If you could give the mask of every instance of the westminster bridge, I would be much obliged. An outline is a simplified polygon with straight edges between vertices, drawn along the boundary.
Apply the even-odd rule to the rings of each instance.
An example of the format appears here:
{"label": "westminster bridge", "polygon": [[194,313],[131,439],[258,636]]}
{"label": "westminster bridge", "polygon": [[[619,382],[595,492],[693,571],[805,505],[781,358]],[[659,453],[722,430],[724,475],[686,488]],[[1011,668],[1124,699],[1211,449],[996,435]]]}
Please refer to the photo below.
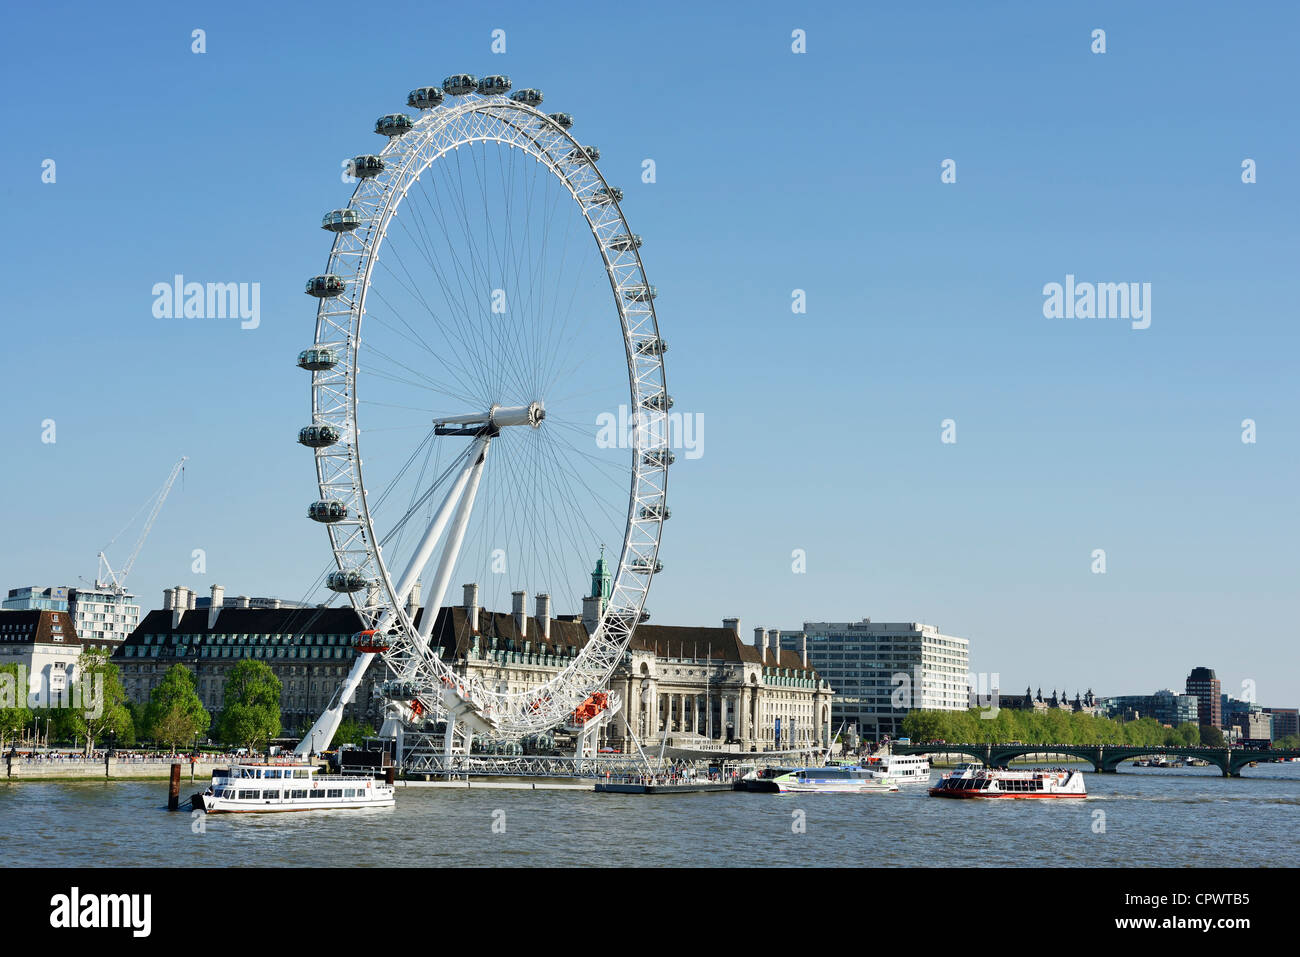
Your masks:
{"label": "westminster bridge", "polygon": [[1233,747],[1126,746],[1114,745],[1002,744],[959,744],[940,742],[923,744],[892,744],[892,753],[900,755],[913,755],[943,753],[965,754],[982,761],[989,767],[1005,767],[1012,759],[1037,754],[1056,754],[1076,757],[1092,764],[1096,772],[1115,773],[1123,761],[1159,756],[1177,756],[1201,759],[1218,767],[1224,777],[1239,777],[1242,768],[1258,761],[1287,757],[1300,757],[1300,749],[1260,749]]}

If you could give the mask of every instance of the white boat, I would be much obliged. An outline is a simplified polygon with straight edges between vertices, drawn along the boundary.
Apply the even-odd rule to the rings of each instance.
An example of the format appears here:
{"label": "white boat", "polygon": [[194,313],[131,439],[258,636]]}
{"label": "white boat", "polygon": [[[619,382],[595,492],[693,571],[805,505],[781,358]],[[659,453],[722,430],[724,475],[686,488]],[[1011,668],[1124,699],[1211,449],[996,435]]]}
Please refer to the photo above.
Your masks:
{"label": "white boat", "polygon": [[372,777],[322,774],[320,767],[312,764],[287,762],[282,764],[237,764],[213,770],[212,782],[205,791],[194,796],[194,807],[210,813],[253,813],[393,807],[395,803],[393,784]]}
{"label": "white boat", "polygon": [[959,765],[957,770],[944,776],[938,785],[929,790],[929,796],[949,798],[1086,798],[1086,789],[1082,771],[1057,769],[1050,770],[1036,769],[1014,770],[984,768],[980,766]]}
{"label": "white boat", "polygon": [[922,755],[885,755],[878,758],[869,758],[866,768],[881,771],[900,784],[915,783],[929,783],[931,767],[928,758]]}
{"label": "white boat", "polygon": [[897,791],[900,787],[892,777],[877,770],[854,766],[831,766],[827,767],[798,769],[775,778],[773,782],[782,793],[796,792],[859,793]]}

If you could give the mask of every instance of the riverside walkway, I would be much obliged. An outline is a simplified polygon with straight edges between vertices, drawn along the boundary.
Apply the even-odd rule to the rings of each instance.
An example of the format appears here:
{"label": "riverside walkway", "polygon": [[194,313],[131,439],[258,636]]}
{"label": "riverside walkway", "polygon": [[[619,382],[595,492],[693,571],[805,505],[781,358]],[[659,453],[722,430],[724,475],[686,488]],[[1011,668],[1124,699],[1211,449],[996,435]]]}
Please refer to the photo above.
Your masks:
{"label": "riverside walkway", "polygon": [[1071,745],[1051,744],[969,744],[942,742],[916,744],[893,744],[893,754],[912,755],[943,753],[957,753],[969,755],[992,767],[1004,767],[1012,759],[1037,754],[1069,755],[1091,763],[1098,773],[1116,773],[1120,764],[1125,761],[1154,756],[1177,756],[1201,759],[1219,767],[1223,777],[1240,777],[1241,769],[1254,762],[1283,758],[1300,757],[1300,749],[1260,749],[1236,747],[1178,746]]}

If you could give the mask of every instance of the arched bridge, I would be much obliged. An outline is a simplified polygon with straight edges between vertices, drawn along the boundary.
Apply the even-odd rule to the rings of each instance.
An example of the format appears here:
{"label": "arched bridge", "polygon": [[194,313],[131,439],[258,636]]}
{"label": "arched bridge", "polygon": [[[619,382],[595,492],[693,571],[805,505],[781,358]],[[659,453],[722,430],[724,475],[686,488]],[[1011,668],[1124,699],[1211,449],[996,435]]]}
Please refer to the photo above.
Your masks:
{"label": "arched bridge", "polygon": [[1097,772],[1114,773],[1123,761],[1153,756],[1178,756],[1202,759],[1220,768],[1224,777],[1239,777],[1241,769],[1252,762],[1282,757],[1300,757],[1300,750],[1292,749],[1267,750],[1229,747],[1129,746],[1114,745],[1002,744],[958,744],[944,742],[921,744],[893,744],[893,753],[903,755],[942,753],[957,753],[969,755],[992,767],[1004,767],[1010,760],[1032,754],[1044,753],[1070,755],[1091,763]]}

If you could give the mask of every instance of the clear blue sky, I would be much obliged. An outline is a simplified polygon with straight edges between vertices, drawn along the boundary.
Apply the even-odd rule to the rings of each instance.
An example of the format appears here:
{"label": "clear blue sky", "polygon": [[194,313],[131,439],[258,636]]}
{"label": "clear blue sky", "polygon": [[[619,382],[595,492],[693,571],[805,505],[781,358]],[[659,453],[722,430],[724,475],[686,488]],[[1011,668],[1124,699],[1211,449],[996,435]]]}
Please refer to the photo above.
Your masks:
{"label": "clear blue sky", "polygon": [[[625,199],[658,300],[676,409],[704,416],[704,457],[673,466],[672,512],[649,605],[657,623],[797,627],[802,620],[923,620],[971,640],[975,670],[1000,673],[1004,690],[1043,685],[1130,694],[1181,684],[1193,665],[1213,666],[1231,692],[1253,679],[1263,705],[1300,705],[1297,669],[1297,275],[1300,150],[1295,103],[1300,16],[1292,4],[859,4],[796,12],[789,5],[599,4],[552,13],[543,5],[386,4],[382,14],[342,3],[10,7],[1,41],[7,336],[0,358],[5,499],[0,587],[93,578],[96,555],[183,453],[191,459],[130,580],[149,608],[168,584],[298,598],[330,560],[323,532],[302,516],[316,489],[309,456],[293,440],[308,411],[308,387],[293,358],[309,341],[313,312],[301,286],[326,260],[320,213],[346,201],[340,158],[376,148],[374,118],[405,107],[405,91],[455,72],[504,72],[547,93],[547,107],[571,111]],[[153,318],[151,286],[179,273],[201,281],[261,282],[262,324]],[[1151,328],[1112,319],[1044,319],[1042,286],[1065,278],[1152,283]],[[208,574],[190,575],[191,549],[206,549]],[[507,54],[490,54],[492,29],[507,31]],[[657,183],[639,182],[643,158],[657,161]],[[206,30],[207,53],[190,53],[192,29]],[[1106,30],[1107,53],[1090,53],[1092,29]],[[807,290],[807,314],[790,312],[794,288]],[[807,574],[791,573],[793,549],[807,550]],[[957,183],[939,182],[944,159],[957,161]],[[957,443],[939,442],[945,418],[957,421]],[[40,443],[45,418],[57,420],[57,443]],[[1258,183],[1240,182],[1246,157],[1257,161]],[[791,53],[793,29],[807,31],[807,53]],[[57,183],[41,183],[43,159],[57,161]],[[1107,574],[1090,572],[1095,548],[1106,549]],[[1244,418],[1257,422],[1258,442],[1240,441]]]}

